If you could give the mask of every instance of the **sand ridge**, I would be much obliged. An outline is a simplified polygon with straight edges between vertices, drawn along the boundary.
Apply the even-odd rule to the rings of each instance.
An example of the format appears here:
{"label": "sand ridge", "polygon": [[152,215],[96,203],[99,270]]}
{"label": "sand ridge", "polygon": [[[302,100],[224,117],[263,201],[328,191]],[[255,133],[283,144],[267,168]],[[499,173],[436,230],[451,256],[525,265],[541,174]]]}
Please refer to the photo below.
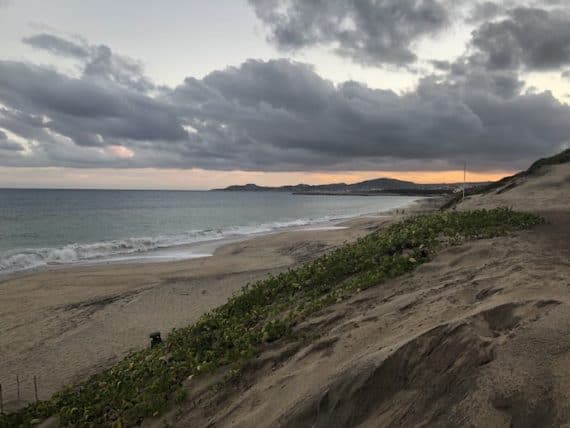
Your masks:
{"label": "sand ridge", "polygon": [[499,206],[507,206],[522,211],[567,210],[570,206],[570,163],[542,167],[528,176],[527,175],[508,181],[506,185],[486,194],[467,197],[465,201],[458,205],[458,209],[471,209],[489,208]]}

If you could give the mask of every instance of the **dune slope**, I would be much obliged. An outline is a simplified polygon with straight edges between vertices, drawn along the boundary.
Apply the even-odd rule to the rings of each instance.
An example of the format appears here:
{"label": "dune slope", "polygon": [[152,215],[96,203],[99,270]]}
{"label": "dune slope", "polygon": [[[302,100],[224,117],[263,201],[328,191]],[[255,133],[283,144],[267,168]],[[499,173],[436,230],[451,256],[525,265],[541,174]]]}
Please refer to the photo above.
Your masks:
{"label": "dune slope", "polygon": [[539,172],[484,195],[472,196],[456,209],[506,205],[525,211],[540,212],[549,222],[513,236],[470,242],[449,248],[407,276],[367,290],[346,301],[335,305],[298,327],[299,331],[319,337],[301,344],[287,343],[275,344],[255,360],[240,379],[216,395],[207,388],[216,378],[193,379],[188,382],[189,398],[165,417],[157,421],[146,421],[144,426],[161,426],[166,422],[174,426],[293,426],[297,427],[392,426],[418,426],[547,427],[570,426],[570,265],[570,164],[540,167]]}
{"label": "dune slope", "polygon": [[486,190],[479,194],[469,196],[456,207],[463,209],[488,208],[498,206],[508,206],[517,210],[538,212],[545,210],[567,210],[570,206],[570,148],[556,156],[537,161],[527,170],[488,186]]}

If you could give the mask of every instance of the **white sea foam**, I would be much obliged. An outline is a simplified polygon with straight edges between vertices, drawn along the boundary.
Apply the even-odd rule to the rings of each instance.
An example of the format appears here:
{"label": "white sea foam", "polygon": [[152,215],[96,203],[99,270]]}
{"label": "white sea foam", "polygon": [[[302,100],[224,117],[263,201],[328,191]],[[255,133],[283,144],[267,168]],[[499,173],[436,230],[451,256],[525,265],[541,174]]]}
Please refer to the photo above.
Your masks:
{"label": "white sea foam", "polygon": [[[142,237],[83,244],[76,243],[57,248],[40,248],[15,250],[0,253],[0,274],[9,274],[42,267],[47,265],[70,264],[81,262],[97,262],[144,259],[165,259],[164,255],[160,254],[158,250],[195,244],[224,239],[244,237],[251,235],[267,233],[290,228],[301,228],[309,226],[318,227],[330,227],[333,220],[340,220],[339,216],[334,219],[328,217],[317,219],[300,219],[292,221],[271,223],[247,226],[237,226],[214,230],[196,230],[174,235],[163,235],[155,237]],[[192,258],[198,256],[187,249],[187,258]],[[184,258],[179,251],[176,258]]]}

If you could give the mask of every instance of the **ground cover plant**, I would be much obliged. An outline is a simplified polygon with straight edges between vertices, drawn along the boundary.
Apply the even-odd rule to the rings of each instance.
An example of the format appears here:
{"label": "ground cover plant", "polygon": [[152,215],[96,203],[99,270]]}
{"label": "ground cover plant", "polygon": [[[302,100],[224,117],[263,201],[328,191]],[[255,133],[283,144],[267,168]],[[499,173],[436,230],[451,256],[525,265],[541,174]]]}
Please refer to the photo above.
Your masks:
{"label": "ground cover plant", "polygon": [[171,403],[185,400],[185,391],[181,384],[189,377],[204,374],[223,366],[231,366],[235,374],[241,365],[256,355],[268,343],[285,338],[294,339],[294,326],[315,312],[370,287],[412,271],[417,266],[427,261],[443,246],[458,244],[466,240],[496,237],[527,228],[542,221],[540,217],[531,214],[519,213],[505,208],[467,212],[444,212],[413,217],[345,245],[299,267],[246,286],[225,304],[205,314],[193,325],[172,331],[163,345],[133,353],[112,367],[58,393],[50,400],[30,405],[16,413],[0,416],[0,427],[32,426],[55,414],[62,426],[136,426],[146,417],[160,415]]}

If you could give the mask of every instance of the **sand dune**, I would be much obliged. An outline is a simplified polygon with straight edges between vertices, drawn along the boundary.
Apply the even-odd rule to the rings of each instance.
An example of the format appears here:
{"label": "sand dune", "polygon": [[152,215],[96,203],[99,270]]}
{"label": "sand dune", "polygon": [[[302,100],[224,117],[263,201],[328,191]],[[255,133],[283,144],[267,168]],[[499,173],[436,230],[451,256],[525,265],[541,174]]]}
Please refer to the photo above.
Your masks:
{"label": "sand dune", "polygon": [[462,209],[469,209],[486,208],[500,206],[508,206],[514,209],[524,211],[561,210],[567,210],[570,206],[570,162],[558,165],[554,165],[542,167],[529,176],[524,175],[513,179],[491,192],[481,195],[470,196],[458,207]]}
{"label": "sand dune", "polygon": [[569,164],[546,168],[539,176],[529,178],[505,191],[471,198],[456,209],[510,205],[517,209],[542,212],[548,223],[510,237],[476,241],[449,248],[408,276],[368,290],[328,309],[298,328],[319,337],[315,342],[274,344],[252,363],[241,382],[222,394],[212,395],[206,387],[217,380],[215,376],[192,380],[189,385],[190,398],[160,421],[147,421],[144,426],[162,426],[165,420],[174,426],[291,427],[435,427],[570,427],[570,237]]}

